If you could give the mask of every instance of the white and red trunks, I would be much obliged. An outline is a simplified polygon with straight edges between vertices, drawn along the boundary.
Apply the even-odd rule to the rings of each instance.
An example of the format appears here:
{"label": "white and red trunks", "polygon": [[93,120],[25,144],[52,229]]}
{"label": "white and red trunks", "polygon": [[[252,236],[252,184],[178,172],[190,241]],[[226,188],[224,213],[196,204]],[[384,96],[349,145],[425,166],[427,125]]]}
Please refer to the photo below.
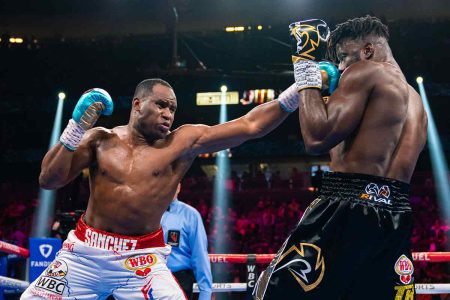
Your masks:
{"label": "white and red trunks", "polygon": [[185,295],[166,265],[166,259],[172,248],[164,243],[162,228],[148,235],[138,236],[127,236],[110,233],[92,228],[85,223],[82,216],[78,222],[76,229],[71,231],[55,259],[48,267],[28,288],[22,295],[20,299],[104,299],[112,294],[115,299],[146,299],[151,300],[164,299],[173,300],[186,299]]}

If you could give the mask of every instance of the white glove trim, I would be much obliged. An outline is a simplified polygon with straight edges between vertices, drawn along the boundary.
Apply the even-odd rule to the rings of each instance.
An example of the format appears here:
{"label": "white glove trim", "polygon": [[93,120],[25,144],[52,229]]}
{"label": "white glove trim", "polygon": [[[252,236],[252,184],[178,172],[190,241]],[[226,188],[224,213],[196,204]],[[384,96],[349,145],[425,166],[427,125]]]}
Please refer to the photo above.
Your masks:
{"label": "white glove trim", "polygon": [[320,70],[319,63],[311,60],[299,60],[294,63],[294,75],[298,91],[302,90],[306,88],[314,88],[321,89],[322,85],[322,79]]}
{"label": "white glove trim", "polygon": [[80,143],[81,140],[86,131],[80,125],[72,119],[70,119],[67,126],[66,127],[60,138],[60,142],[70,151],[75,151]]}
{"label": "white glove trim", "polygon": [[287,89],[281,93],[277,99],[282,109],[287,112],[290,113],[296,110],[299,106],[299,100],[298,89],[295,83],[294,83]]}

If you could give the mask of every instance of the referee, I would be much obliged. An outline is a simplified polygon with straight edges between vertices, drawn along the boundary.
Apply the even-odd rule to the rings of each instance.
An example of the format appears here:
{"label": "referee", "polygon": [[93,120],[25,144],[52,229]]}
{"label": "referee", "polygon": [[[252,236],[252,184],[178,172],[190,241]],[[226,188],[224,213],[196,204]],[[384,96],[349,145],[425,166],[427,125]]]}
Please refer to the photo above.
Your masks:
{"label": "referee", "polygon": [[193,283],[197,281],[199,289],[199,300],[210,300],[212,292],[212,277],[210,263],[207,248],[207,238],[205,229],[199,212],[191,206],[178,200],[177,197],[181,187],[179,183],[174,199],[169,206],[166,212],[163,214],[161,222],[164,233],[164,238],[166,243],[172,246],[172,251],[167,260],[167,265],[179,282],[186,295],[187,299],[192,299],[193,291]]}

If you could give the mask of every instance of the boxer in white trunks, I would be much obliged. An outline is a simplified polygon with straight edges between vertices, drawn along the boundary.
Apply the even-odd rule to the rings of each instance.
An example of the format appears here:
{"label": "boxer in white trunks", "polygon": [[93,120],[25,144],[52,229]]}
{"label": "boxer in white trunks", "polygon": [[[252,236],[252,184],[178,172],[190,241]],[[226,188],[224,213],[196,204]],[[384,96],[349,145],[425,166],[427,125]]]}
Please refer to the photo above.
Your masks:
{"label": "boxer in white trunks", "polygon": [[111,129],[93,126],[101,114],[110,115],[114,109],[112,99],[105,90],[94,89],[84,93],[76,105],[72,118],[62,135],[58,144],[48,151],[43,160],[39,182],[44,189],[57,189],[72,181],[85,167],[90,169],[90,197],[85,215],[81,217],[75,230],[70,232],[55,260],[23,294],[21,299],[104,299],[110,295],[117,299],[185,299],[183,292],[166,266],[166,258],[170,252],[170,246],[164,244],[163,235],[160,223],[162,215],[172,200],[178,184],[196,157],[201,153],[218,151],[239,145],[247,140],[264,136],[275,128],[293,111],[298,107],[298,93],[294,85],[281,94],[278,99],[258,106],[242,117],[217,126],[195,125],[184,125],[170,132],[177,106],[177,100],[173,89],[168,83],[160,79],[147,79],[137,85],[133,98],[129,124]]}

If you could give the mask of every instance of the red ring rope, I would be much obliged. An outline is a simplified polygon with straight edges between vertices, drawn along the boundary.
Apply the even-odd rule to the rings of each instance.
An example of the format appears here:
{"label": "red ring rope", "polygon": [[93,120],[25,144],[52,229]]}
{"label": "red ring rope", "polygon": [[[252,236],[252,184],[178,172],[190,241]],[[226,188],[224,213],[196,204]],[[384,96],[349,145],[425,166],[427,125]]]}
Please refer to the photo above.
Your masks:
{"label": "red ring rope", "polygon": [[[450,262],[450,252],[413,252],[412,255],[414,261],[437,262]],[[213,263],[247,263],[248,254],[209,254],[210,260]],[[3,252],[11,254],[16,254],[26,258],[29,256],[29,250],[15,245],[0,241],[0,252]],[[270,263],[273,258],[274,258],[275,254],[255,254],[254,257],[256,257],[256,263]]]}
{"label": "red ring rope", "polygon": [[[450,252],[414,252],[412,253],[414,261],[437,262],[450,262]],[[247,263],[248,254],[209,254],[210,260],[213,263]],[[275,254],[255,254],[256,259],[256,263],[270,263],[273,258],[274,258]]]}
{"label": "red ring rope", "polygon": [[1,241],[0,242],[0,252],[4,252],[10,254],[16,254],[23,257],[28,258],[29,256],[29,250],[18,246]]}

